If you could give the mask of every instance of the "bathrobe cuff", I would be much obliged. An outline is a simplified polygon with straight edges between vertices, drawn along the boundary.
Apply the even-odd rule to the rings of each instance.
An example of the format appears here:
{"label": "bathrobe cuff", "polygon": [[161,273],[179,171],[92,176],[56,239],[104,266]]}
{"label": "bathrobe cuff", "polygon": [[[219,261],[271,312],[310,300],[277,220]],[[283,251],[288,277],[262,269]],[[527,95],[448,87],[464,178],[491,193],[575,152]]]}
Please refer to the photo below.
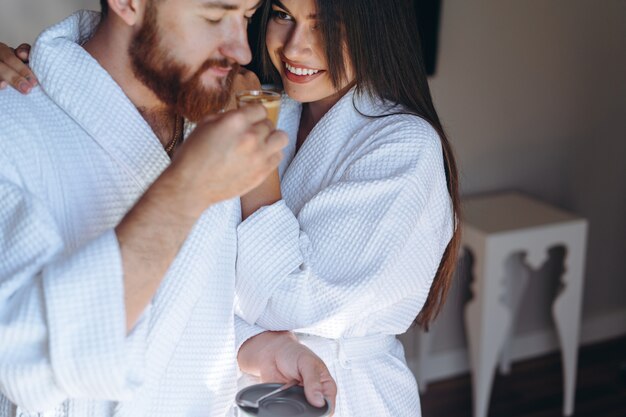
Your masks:
{"label": "bathrobe cuff", "polygon": [[300,229],[299,222],[282,199],[272,205],[261,208],[240,224],[237,231],[238,239],[237,273],[236,290],[236,311],[238,315],[250,324],[255,323],[265,309],[268,301],[273,292],[287,276],[298,268],[303,262],[303,258],[300,248]]}
{"label": "bathrobe cuff", "polygon": [[77,251],[50,264],[43,271],[43,284],[49,335],[50,358],[56,381],[70,398],[114,399],[121,400],[128,398],[141,382],[143,361],[132,363],[144,355],[148,310],[127,338],[125,313],[123,271],[121,252],[114,230],[109,230]]}

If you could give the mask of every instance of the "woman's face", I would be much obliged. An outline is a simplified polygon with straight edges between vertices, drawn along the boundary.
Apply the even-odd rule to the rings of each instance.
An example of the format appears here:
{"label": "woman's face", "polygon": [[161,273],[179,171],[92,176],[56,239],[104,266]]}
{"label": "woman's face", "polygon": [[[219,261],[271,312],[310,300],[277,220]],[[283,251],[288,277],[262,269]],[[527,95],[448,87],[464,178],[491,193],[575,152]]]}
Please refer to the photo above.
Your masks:
{"label": "woman's face", "polygon": [[328,73],[326,55],[322,40],[321,34],[317,29],[316,5],[314,0],[273,0],[272,9],[266,35],[266,45],[273,65],[279,71],[286,93],[292,98],[300,102],[309,103],[329,98],[352,82],[354,78],[352,67],[345,57],[346,76],[343,84],[335,88]]}

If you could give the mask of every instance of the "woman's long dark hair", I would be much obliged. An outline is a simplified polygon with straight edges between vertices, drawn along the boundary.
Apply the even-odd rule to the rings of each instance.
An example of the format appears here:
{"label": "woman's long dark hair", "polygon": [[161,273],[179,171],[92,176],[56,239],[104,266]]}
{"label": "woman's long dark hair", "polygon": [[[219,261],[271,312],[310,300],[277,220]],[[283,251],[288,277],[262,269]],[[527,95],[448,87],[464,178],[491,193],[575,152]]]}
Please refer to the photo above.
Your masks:
{"label": "woman's long dark hair", "polygon": [[105,17],[108,15],[108,0],[100,0],[101,10],[102,16]]}
{"label": "woman's long dark hair", "polygon": [[[318,20],[318,26],[327,55],[328,72],[334,85],[339,87],[347,76],[344,61],[344,49],[348,53],[355,75],[356,89],[357,94],[365,94],[402,105],[405,111],[418,116],[430,123],[438,133],[442,144],[448,191],[451,197],[454,214],[454,233],[444,253],[425,304],[415,322],[426,329],[441,310],[451,284],[456,264],[460,241],[460,207],[457,168],[452,149],[433,105],[424,65],[413,4],[407,0],[316,0]],[[280,80],[279,74],[272,66],[263,35],[258,46],[264,71],[274,79]],[[261,23],[261,33],[265,35],[272,5],[270,0],[264,6]]]}

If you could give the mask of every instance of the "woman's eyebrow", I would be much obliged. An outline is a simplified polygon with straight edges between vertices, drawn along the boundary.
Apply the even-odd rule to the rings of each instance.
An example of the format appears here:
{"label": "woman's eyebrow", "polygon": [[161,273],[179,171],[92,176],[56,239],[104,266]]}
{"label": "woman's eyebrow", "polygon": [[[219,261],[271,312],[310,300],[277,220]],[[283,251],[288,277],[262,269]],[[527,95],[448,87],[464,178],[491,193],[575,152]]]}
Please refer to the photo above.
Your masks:
{"label": "woman's eyebrow", "polygon": [[279,0],[273,0],[271,1],[272,5],[275,5],[283,9],[288,12],[290,12],[288,8]]}
{"label": "woman's eyebrow", "polygon": [[[277,6],[289,13],[291,13],[287,7],[279,0],[272,0],[272,4]],[[313,13],[307,16],[308,19],[317,19],[317,14]]]}

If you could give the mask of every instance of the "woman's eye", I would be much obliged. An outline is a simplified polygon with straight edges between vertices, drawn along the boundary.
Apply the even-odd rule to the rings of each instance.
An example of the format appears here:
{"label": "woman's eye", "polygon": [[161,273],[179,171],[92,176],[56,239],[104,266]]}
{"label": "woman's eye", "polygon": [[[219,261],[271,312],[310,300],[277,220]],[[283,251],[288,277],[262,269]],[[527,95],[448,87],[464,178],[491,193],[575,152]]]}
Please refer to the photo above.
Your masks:
{"label": "woman's eye", "polygon": [[288,14],[282,11],[278,10],[272,10],[271,14],[271,18],[278,20],[283,20],[287,21],[289,20],[293,20],[291,16]]}

